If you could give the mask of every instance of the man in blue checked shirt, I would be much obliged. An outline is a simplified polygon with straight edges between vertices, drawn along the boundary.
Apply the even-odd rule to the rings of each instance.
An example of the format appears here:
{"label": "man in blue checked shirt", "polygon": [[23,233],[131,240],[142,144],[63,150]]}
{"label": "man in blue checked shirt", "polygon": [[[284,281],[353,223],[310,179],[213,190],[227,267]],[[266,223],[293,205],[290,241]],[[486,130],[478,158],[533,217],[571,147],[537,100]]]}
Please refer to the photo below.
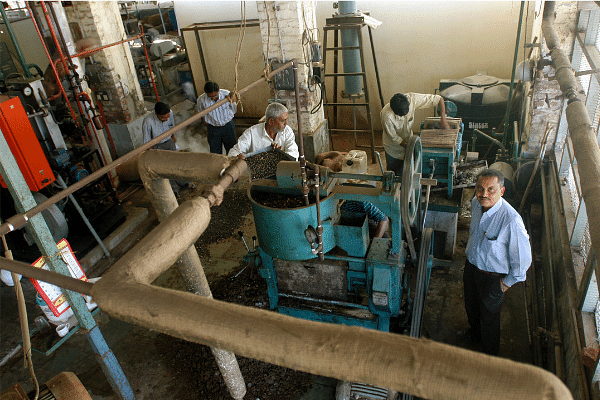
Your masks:
{"label": "man in blue checked shirt", "polygon": [[505,190],[504,177],[500,171],[488,169],[479,174],[476,185],[476,194],[471,203],[471,212],[472,216],[466,254],[467,258],[463,276],[465,305],[470,329],[458,333],[469,341],[481,341],[483,353],[498,356],[500,343],[500,315],[504,293],[517,282],[525,281],[527,271],[532,261],[532,257],[528,234],[520,215],[509,203],[502,199]]}
{"label": "man in blue checked shirt", "polygon": [[225,155],[236,144],[237,140],[233,119],[237,109],[237,104],[235,100],[235,95],[232,96],[228,90],[220,89],[218,84],[212,81],[206,81],[204,88],[204,92],[197,100],[197,111],[199,112],[213,105],[219,101],[228,98],[229,102],[223,104],[203,117],[205,123],[207,127],[207,137],[209,144],[211,153],[222,154],[222,148],[225,147]]}

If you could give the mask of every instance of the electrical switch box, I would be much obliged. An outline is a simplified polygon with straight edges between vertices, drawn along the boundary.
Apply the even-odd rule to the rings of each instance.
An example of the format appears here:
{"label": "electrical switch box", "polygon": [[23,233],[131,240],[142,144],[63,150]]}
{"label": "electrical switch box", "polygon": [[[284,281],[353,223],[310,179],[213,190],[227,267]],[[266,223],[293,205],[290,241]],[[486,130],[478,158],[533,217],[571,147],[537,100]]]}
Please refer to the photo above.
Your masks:
{"label": "electrical switch box", "polygon": [[[0,96],[0,130],[6,140],[19,168],[25,179],[31,191],[38,191],[55,181],[55,177],[34,131],[31,125],[28,117],[18,97],[10,98],[7,96]],[[8,186],[0,175],[0,184],[5,188]]]}

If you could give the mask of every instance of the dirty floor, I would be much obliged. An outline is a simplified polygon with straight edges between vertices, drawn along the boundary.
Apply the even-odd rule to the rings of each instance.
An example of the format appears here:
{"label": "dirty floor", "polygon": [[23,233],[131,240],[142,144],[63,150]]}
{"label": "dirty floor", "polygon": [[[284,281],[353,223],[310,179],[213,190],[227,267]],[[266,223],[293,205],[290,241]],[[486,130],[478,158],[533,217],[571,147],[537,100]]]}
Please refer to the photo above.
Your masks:
{"label": "dirty floor", "polygon": [[[138,400],[178,399],[229,399],[214,359],[206,346],[186,342],[111,318],[100,311],[96,316],[101,330],[109,346],[116,356]],[[247,251],[237,232],[241,230],[248,244],[252,248],[252,238],[255,234],[251,209],[246,195],[247,179],[241,179],[227,191],[224,204],[213,209],[209,228],[196,244],[215,298],[254,307],[269,309],[265,283],[256,272],[246,267],[242,260]],[[459,215],[457,241],[453,259],[449,266],[438,266],[432,272],[423,325],[425,336],[432,340],[478,351],[477,347],[461,341],[455,332],[468,328],[462,297],[462,271],[465,257],[464,252],[468,236],[469,219]],[[239,361],[248,389],[247,399],[331,400],[335,398],[335,380],[317,376],[239,357]],[[117,400],[84,335],[75,334],[49,356],[33,351],[33,361],[38,381],[44,383],[62,371],[74,372],[95,400]],[[532,359],[527,327],[524,284],[518,284],[507,293],[502,316],[502,338],[500,356],[530,364]],[[149,216],[131,236],[112,252],[111,258],[102,260],[87,271],[88,277],[100,276],[114,261],[156,225],[156,218],[142,185],[133,182],[129,197],[123,200],[125,208],[140,207],[149,209]],[[0,358],[4,358],[21,342],[14,289],[0,283],[0,339]],[[34,387],[23,366],[22,351],[15,356],[3,361],[0,371],[0,392],[18,383],[28,392]],[[22,279],[31,328],[35,327],[34,318],[43,314],[34,301],[34,289],[28,279]],[[183,281],[177,270],[172,268],[156,280],[157,285],[183,289]],[[461,190],[456,190],[452,200],[443,198],[444,190],[435,195],[431,201],[457,205],[461,200]],[[35,342],[44,350],[58,340],[53,331]],[[183,192],[184,197],[194,196],[201,192],[201,187]]]}

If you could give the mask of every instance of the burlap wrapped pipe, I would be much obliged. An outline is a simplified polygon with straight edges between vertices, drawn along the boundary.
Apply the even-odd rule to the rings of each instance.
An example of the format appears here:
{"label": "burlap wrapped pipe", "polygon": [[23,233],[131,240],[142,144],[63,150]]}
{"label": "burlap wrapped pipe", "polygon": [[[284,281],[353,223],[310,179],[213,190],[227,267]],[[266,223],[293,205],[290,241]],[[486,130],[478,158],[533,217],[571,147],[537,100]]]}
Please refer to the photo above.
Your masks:
{"label": "burlap wrapped pipe", "polygon": [[[225,189],[245,171],[246,165],[242,160],[209,153],[196,153],[150,150],[140,155],[138,162],[139,173],[161,223],[115,264],[105,276],[107,280],[119,281],[125,279],[132,279],[149,284],[163,272],[175,263],[186,280],[187,289],[197,295],[213,298],[199,257],[194,245],[210,221],[210,207],[214,204],[220,204]],[[210,347],[231,396],[236,399],[242,399],[246,392],[245,384],[234,354],[221,348]],[[207,184],[217,183],[205,189],[204,197],[196,197],[179,205],[169,183],[169,179]]]}
{"label": "burlap wrapped pipe", "polygon": [[154,287],[129,280],[115,281],[103,279],[93,286],[92,293],[102,310],[117,318],[189,341],[226,349],[243,356],[282,366],[342,380],[370,383],[429,399],[459,400],[506,399],[572,399],[571,393],[556,376],[540,368],[427,340],[362,328],[303,320],[265,310],[228,303],[169,289]]}

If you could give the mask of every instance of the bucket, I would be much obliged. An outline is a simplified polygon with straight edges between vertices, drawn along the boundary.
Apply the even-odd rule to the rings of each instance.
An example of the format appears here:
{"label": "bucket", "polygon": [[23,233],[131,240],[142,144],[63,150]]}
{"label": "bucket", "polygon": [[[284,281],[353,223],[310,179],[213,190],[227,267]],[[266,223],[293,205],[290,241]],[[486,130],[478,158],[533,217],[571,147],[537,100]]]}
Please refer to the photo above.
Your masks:
{"label": "bucket", "polygon": [[41,309],[48,320],[55,325],[65,324],[68,320],[73,314],[72,308],[69,308],[62,313],[59,317],[55,316],[51,309],[46,303],[39,293],[37,293],[35,299],[36,299],[36,303]]}

